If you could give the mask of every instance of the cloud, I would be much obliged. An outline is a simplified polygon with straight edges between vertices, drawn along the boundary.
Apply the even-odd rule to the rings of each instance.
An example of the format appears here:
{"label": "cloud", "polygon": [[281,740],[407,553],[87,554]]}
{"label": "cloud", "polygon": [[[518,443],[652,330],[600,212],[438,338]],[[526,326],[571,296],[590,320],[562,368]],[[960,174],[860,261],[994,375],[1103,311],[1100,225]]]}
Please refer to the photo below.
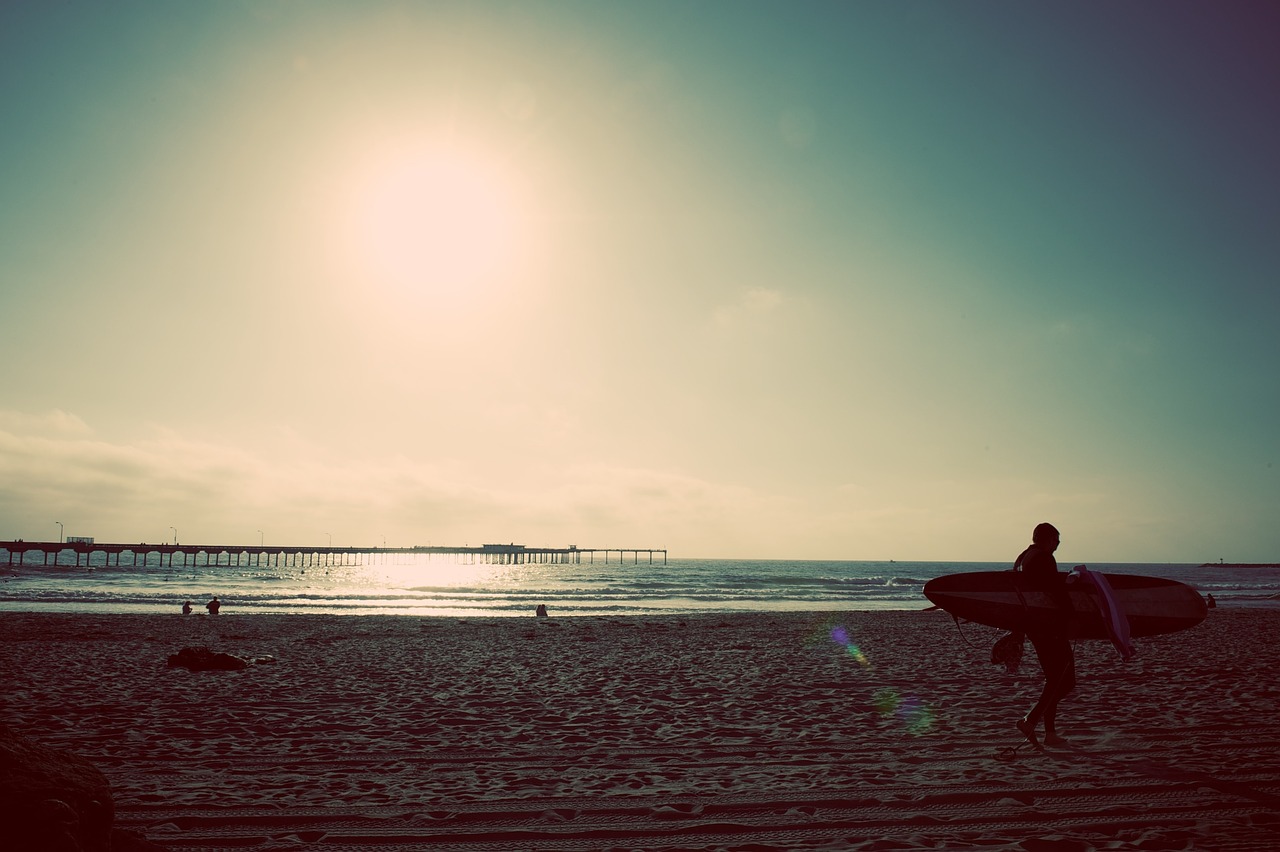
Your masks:
{"label": "cloud", "polygon": [[79,436],[89,435],[92,431],[86,423],[78,417],[58,409],[35,415],[23,412],[0,409],[0,431],[7,432],[16,435],[39,436]]}
{"label": "cloud", "polygon": [[527,467],[496,474],[458,461],[425,461],[397,455],[351,460],[284,434],[271,453],[195,440],[167,429],[124,444],[101,440],[71,415],[53,420],[71,425],[62,433],[29,434],[41,418],[8,416],[5,423],[23,425],[28,434],[0,428],[0,539],[49,537],[55,520],[65,521],[68,533],[118,541],[159,541],[176,533],[187,543],[245,543],[261,538],[275,544],[355,544],[474,544],[489,541],[515,541],[533,545],[576,544],[599,547],[669,548],[685,555],[717,555],[716,547],[759,553],[771,543],[760,518],[792,514],[788,500],[740,486],[713,483],[677,472],[596,464]]}
{"label": "cloud", "polygon": [[[70,424],[65,432],[34,435],[0,429],[0,538],[52,536],[54,521],[65,521],[68,533],[118,541],[160,541],[176,532],[186,544],[236,544],[262,539],[272,544],[334,544],[407,546],[422,544],[472,545],[499,540],[546,546],[667,548],[673,556],[764,558],[909,558],[902,546],[927,542],[943,550],[989,530],[950,529],[959,486],[935,488],[929,497],[877,481],[825,491],[785,493],[751,484],[713,481],[677,470],[587,462],[558,466],[535,461],[524,467],[482,469],[466,461],[424,460],[395,455],[352,460],[283,431],[269,453],[199,440],[166,429],[132,442],[101,441],[78,418],[68,415],[53,422]],[[7,424],[44,422],[39,418],[7,417]]]}
{"label": "cloud", "polygon": [[679,470],[598,461],[559,465],[534,458],[526,463],[486,466],[479,460],[411,457],[394,453],[355,459],[281,430],[270,449],[251,450],[162,429],[130,441],[104,440],[74,414],[23,415],[3,411],[0,432],[0,538],[52,539],[62,521],[68,535],[92,535],[103,541],[163,541],[176,534],[187,544],[247,544],[262,539],[282,545],[382,545],[470,545],[512,541],[533,546],[666,548],[673,558],[1012,559],[1035,523],[1049,519],[1069,533],[1064,558],[1077,561],[1188,561],[1219,556],[1195,545],[1196,530],[1219,525],[1223,541],[1247,541],[1266,518],[1205,519],[1201,502],[1175,493],[1156,500],[1123,476],[1061,475],[1051,484],[1029,473],[1001,478],[981,474],[958,478],[902,477],[898,471],[867,469],[859,480],[784,489],[756,480],[718,481]]}

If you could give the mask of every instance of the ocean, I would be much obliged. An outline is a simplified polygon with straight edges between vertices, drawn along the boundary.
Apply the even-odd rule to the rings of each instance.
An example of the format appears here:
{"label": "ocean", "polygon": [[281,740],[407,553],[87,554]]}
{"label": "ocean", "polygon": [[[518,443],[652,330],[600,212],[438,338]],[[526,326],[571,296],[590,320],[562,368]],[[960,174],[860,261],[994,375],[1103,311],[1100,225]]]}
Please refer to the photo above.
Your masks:
{"label": "ocean", "polygon": [[[406,554],[379,557],[359,564],[294,566],[236,565],[168,567],[154,553],[148,565],[107,565],[98,553],[89,566],[76,566],[68,552],[60,565],[7,565],[8,553],[0,547],[0,611],[70,611],[108,613],[178,613],[185,600],[199,613],[213,596],[220,598],[223,613],[257,614],[300,613],[436,616],[529,616],[542,603],[552,616],[717,613],[767,611],[919,610],[930,606],[921,591],[927,579],[957,572],[1009,569],[1011,563],[764,560],[676,558],[650,563],[643,553],[638,560],[568,564],[489,564],[440,555]],[[1280,568],[1146,564],[1091,564],[1089,568],[1106,572],[1154,575],[1179,580],[1216,599],[1220,606],[1280,607]]]}

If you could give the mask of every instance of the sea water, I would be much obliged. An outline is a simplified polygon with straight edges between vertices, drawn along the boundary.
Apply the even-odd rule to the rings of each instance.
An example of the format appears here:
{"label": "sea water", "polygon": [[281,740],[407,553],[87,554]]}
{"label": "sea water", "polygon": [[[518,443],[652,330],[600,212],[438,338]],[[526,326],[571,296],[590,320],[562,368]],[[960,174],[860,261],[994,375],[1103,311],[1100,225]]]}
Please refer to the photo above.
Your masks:
{"label": "sea water", "polygon": [[[88,566],[67,564],[75,555],[64,552],[63,565],[5,564],[9,554],[0,550],[0,611],[52,611],[178,613],[185,600],[199,613],[211,597],[219,597],[223,613],[265,613],[384,614],[458,617],[531,615],[538,604],[546,604],[552,616],[754,612],[763,611],[919,610],[930,606],[921,589],[930,578],[959,572],[1009,569],[1010,563],[834,561],[654,558],[643,553],[610,562],[495,564],[442,555],[348,556],[348,564],[168,566],[154,553],[147,564],[110,565],[97,553]],[[1216,598],[1220,606],[1280,606],[1280,568],[1100,563],[1088,567],[1105,572],[1153,575],[1178,580]]]}

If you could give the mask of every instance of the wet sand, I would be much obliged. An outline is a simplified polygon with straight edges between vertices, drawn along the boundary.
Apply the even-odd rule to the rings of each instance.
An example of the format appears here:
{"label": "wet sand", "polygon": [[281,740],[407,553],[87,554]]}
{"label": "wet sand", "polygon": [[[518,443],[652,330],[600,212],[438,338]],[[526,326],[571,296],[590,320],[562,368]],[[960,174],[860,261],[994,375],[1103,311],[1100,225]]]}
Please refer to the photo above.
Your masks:
{"label": "wet sand", "polygon": [[[935,612],[813,613],[607,618],[445,619],[307,616],[237,616],[229,606],[219,617],[0,613],[0,719],[41,742],[74,751],[94,761],[112,782],[119,824],[172,849],[369,850],[825,849],[1162,850],[1256,850],[1280,845],[1280,611],[1217,609],[1195,630],[1137,641],[1139,657],[1126,665],[1106,642],[1076,643],[1080,687],[1063,705],[1059,726],[1070,745],[1041,752],[1022,744],[1013,722],[1034,702],[1041,680],[1030,644],[1018,675],[988,662],[998,632]],[[192,644],[253,658],[274,657],[239,672],[194,672],[166,667],[167,656]]]}

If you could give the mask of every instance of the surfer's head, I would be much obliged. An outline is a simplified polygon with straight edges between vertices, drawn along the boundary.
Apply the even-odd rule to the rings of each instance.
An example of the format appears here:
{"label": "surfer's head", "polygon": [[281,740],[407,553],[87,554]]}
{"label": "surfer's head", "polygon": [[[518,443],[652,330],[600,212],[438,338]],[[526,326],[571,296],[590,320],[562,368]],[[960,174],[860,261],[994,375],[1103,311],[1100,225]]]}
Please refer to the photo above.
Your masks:
{"label": "surfer's head", "polygon": [[1052,549],[1056,548],[1060,540],[1060,534],[1056,527],[1049,523],[1045,522],[1037,525],[1033,531],[1033,543],[1042,546]]}

